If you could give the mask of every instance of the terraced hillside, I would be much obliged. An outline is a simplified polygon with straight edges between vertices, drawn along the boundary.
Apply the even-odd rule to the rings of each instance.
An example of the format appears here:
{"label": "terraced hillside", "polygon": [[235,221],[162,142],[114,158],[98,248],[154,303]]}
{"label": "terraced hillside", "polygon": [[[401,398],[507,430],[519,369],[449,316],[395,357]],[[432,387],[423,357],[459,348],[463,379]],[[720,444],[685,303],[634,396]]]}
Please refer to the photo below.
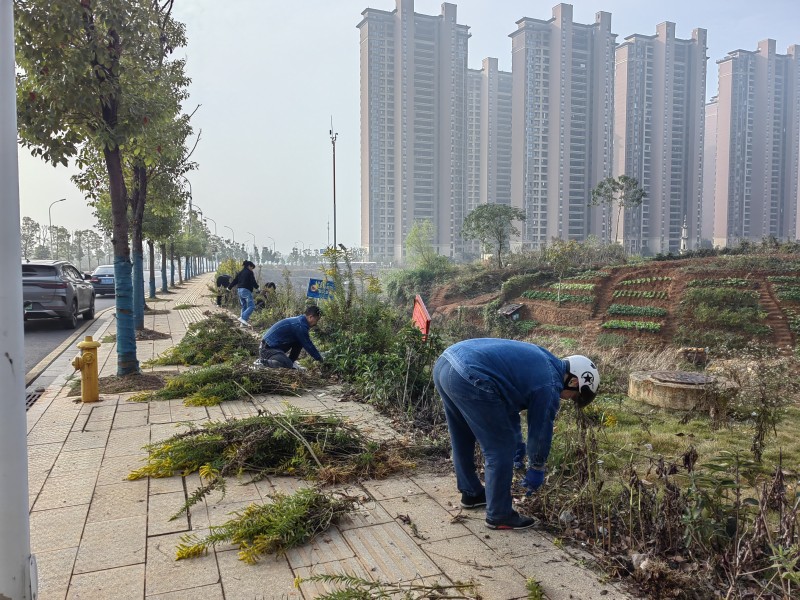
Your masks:
{"label": "terraced hillside", "polygon": [[751,342],[783,349],[794,347],[800,326],[800,273],[796,257],[758,261],[737,256],[643,263],[632,266],[607,267],[584,272],[559,280],[551,273],[544,272],[529,276],[530,284],[510,295],[505,288],[469,297],[452,293],[453,285],[436,290],[427,303],[433,315],[471,314],[478,319],[487,303],[501,299],[504,303],[521,303],[520,319],[538,325],[535,329],[556,330],[560,327],[579,331],[583,337],[596,341],[614,338],[619,344],[741,347]]}

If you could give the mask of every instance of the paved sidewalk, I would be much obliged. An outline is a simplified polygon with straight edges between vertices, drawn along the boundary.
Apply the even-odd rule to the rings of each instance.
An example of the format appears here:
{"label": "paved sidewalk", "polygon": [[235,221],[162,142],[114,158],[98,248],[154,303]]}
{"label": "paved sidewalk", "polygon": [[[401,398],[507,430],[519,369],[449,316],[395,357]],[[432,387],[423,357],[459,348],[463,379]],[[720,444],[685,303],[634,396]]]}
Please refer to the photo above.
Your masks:
{"label": "paved sidewalk", "polygon": [[[233,546],[219,546],[202,558],[175,561],[175,549],[180,537],[187,532],[203,533],[252,501],[263,501],[276,490],[291,492],[306,484],[301,480],[282,476],[243,486],[232,480],[223,499],[218,493],[193,508],[189,516],[168,521],[199,483],[197,475],[126,482],[124,477],[147,457],[142,447],[176,433],[185,424],[255,415],[258,409],[281,411],[287,402],[307,410],[332,411],[354,418],[368,434],[379,438],[396,435],[387,422],[365,405],[337,401],[335,389],[317,390],[300,397],[262,396],[255,401],[227,402],[218,407],[184,407],[181,401],[126,402],[130,394],[102,395],[99,403],[83,404],[68,396],[74,350],[67,350],[33,385],[48,387],[27,413],[32,547],[39,564],[39,599],[256,600],[278,598],[311,599],[328,589],[320,584],[304,583],[299,590],[294,587],[295,576],[344,572],[387,582],[409,581],[444,582],[475,580],[484,600],[527,598],[525,583],[530,576],[540,582],[550,600],[630,597],[580,565],[586,558],[564,553],[539,531],[497,532],[485,529],[483,511],[465,511],[466,521],[452,522],[459,509],[454,477],[420,472],[387,480],[366,482],[357,490],[371,499],[361,510],[310,543],[279,558],[267,557],[254,567],[239,561]],[[151,307],[162,313],[146,316],[146,328],[170,334],[170,339],[137,342],[138,359],[143,363],[181,340],[189,324],[202,319],[205,310],[218,310],[207,292],[211,277],[208,273],[189,282]],[[115,332],[114,311],[107,312],[86,332],[98,340]],[[100,348],[101,377],[116,374],[116,347],[110,342]],[[416,535],[397,516],[406,515],[416,527]],[[187,310],[169,310],[180,303],[198,306]]]}

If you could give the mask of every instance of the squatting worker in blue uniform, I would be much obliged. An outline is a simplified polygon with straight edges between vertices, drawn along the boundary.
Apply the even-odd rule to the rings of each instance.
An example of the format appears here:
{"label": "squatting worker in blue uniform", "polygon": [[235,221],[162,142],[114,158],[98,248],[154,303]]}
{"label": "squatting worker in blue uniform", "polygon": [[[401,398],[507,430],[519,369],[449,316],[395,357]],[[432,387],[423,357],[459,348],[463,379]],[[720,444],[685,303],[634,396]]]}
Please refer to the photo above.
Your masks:
{"label": "squatting worker in blue uniform", "polygon": [[309,332],[312,327],[316,326],[323,314],[318,306],[309,306],[302,315],[284,319],[272,325],[263,335],[260,346],[260,359],[263,365],[279,368],[300,368],[296,362],[303,348],[314,360],[322,362],[323,358],[310,338]]}
{"label": "squatting worker in blue uniform", "polygon": [[[530,492],[538,489],[544,481],[545,465],[550,451],[554,421],[562,399],[573,399],[579,407],[587,406],[595,397],[600,381],[599,373],[593,362],[584,356],[577,355],[559,359],[544,348],[528,343],[505,339],[483,338],[462,341],[446,349],[436,362],[433,373],[436,388],[442,398],[452,445],[452,455],[462,507],[471,508],[486,506],[486,525],[492,529],[525,529],[535,524],[533,519],[519,515],[512,507],[511,486],[520,410],[527,409],[527,450],[529,465],[523,484]],[[476,473],[474,454],[476,440],[480,444],[485,460],[485,489]]]}

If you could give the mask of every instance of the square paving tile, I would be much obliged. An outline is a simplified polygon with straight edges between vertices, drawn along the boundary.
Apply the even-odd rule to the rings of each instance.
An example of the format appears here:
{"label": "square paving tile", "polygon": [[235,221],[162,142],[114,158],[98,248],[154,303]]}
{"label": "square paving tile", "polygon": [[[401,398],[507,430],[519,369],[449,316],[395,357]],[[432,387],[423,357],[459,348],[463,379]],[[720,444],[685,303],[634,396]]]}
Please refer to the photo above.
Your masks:
{"label": "square paving tile", "polygon": [[103,457],[104,447],[84,450],[70,451],[62,451],[59,455],[51,470],[50,475],[56,477],[71,475],[78,471],[85,470],[91,470],[95,471],[99,470]]}
{"label": "square paving tile", "polygon": [[144,574],[145,569],[143,564],[127,566],[73,576],[70,585],[67,600],[131,600],[143,598]]}
{"label": "square paving tile", "polygon": [[109,521],[103,521],[92,523],[87,523],[80,544],[74,572],[83,573],[137,564],[145,562],[146,530],[146,516],[137,516]]}
{"label": "square paving tile", "polygon": [[288,551],[287,556],[290,566],[294,569],[305,566],[309,567],[315,564],[342,560],[355,557],[353,551],[344,539],[337,527],[332,527],[318,535],[311,541]]}
{"label": "square paving tile", "polygon": [[109,433],[107,429],[102,431],[79,431],[70,433],[64,445],[63,452],[68,452],[76,450],[83,450],[95,448],[105,448]]}
{"label": "square paving tile", "polygon": [[146,453],[133,454],[116,456],[106,456],[101,465],[97,481],[97,486],[109,485],[123,483],[131,472],[145,465]]}
{"label": "square paving tile", "polygon": [[35,551],[36,556],[39,599],[62,599],[66,597],[74,563],[78,548],[76,547],[41,552]]}
{"label": "square paving tile", "polygon": [[33,510],[44,510],[84,504],[89,504],[92,497],[97,476],[97,472],[80,471],[82,472],[62,477],[48,477],[34,505]]}
{"label": "square paving tile", "polygon": [[147,530],[148,536],[158,535],[168,533],[184,532],[189,530],[188,518],[184,512],[172,521],[171,517],[177,514],[186,502],[186,498],[184,493],[181,491],[172,493],[153,495],[149,496],[147,513],[148,521]]}
{"label": "square paving tile", "polygon": [[[295,574],[303,580],[307,580],[313,576],[324,575],[342,575],[353,576],[368,580],[375,579],[355,557],[343,560],[316,564],[312,566],[295,568]],[[320,581],[305,581],[299,586],[306,598],[315,598],[324,594],[334,592],[338,590],[347,589],[347,585],[341,584],[327,583]]]}
{"label": "square paving tile", "polygon": [[224,600],[222,588],[221,584],[217,584],[199,587],[195,587],[183,590],[147,596],[145,600]]}
{"label": "square paving tile", "polygon": [[433,541],[470,534],[470,530],[459,522],[453,522],[454,515],[449,512],[429,496],[425,495],[416,496],[391,499],[383,500],[380,504],[387,512],[391,516],[406,529],[418,544],[427,541]]}
{"label": "square paving tile", "polygon": [[419,548],[401,526],[396,523],[387,523],[349,530],[341,533],[361,562],[376,579],[388,581],[403,581],[440,574],[439,569]]}
{"label": "square paving tile", "polygon": [[301,594],[294,586],[294,575],[284,557],[267,556],[254,565],[249,565],[238,559],[236,549],[217,553],[217,559],[222,580],[225,600],[264,600],[276,598],[297,600],[302,598]]}
{"label": "square paving tile", "polygon": [[381,501],[390,498],[400,498],[424,493],[425,492],[408,477],[400,477],[396,478],[377,481],[368,481],[364,483],[364,487],[376,500]]}
{"label": "square paving tile", "polygon": [[[196,558],[180,560],[175,559],[177,547],[183,534],[168,534],[147,539],[146,595],[153,595],[176,591],[184,590],[191,585],[198,587],[219,583],[220,578],[214,551],[210,552],[206,555]],[[206,535],[208,531],[197,531],[198,535]]]}
{"label": "square paving tile", "polygon": [[147,480],[137,480],[96,487],[92,501],[88,519],[90,523],[102,521],[114,520],[129,517],[147,515]]}
{"label": "square paving tile", "polygon": [[[483,597],[501,600],[527,597],[527,592],[525,587],[526,579],[512,567],[497,556],[480,540],[471,534],[466,536],[422,544],[422,548],[427,554],[451,580],[464,583],[473,581],[479,585],[478,591]],[[507,532],[512,534],[521,532]]]}
{"label": "square paving tile", "polygon": [[89,508],[89,504],[32,512],[30,517],[31,551],[37,553],[43,551],[55,550],[74,547],[79,545],[84,526]]}

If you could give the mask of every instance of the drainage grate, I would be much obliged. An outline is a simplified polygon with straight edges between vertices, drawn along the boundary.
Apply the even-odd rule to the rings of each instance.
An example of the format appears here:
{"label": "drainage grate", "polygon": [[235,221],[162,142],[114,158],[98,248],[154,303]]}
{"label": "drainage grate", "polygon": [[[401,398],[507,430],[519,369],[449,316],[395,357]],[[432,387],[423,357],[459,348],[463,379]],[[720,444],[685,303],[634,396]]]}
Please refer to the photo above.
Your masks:
{"label": "drainage grate", "polygon": [[32,392],[27,394],[25,400],[26,406],[26,411],[31,408],[36,401],[41,397],[43,392]]}

